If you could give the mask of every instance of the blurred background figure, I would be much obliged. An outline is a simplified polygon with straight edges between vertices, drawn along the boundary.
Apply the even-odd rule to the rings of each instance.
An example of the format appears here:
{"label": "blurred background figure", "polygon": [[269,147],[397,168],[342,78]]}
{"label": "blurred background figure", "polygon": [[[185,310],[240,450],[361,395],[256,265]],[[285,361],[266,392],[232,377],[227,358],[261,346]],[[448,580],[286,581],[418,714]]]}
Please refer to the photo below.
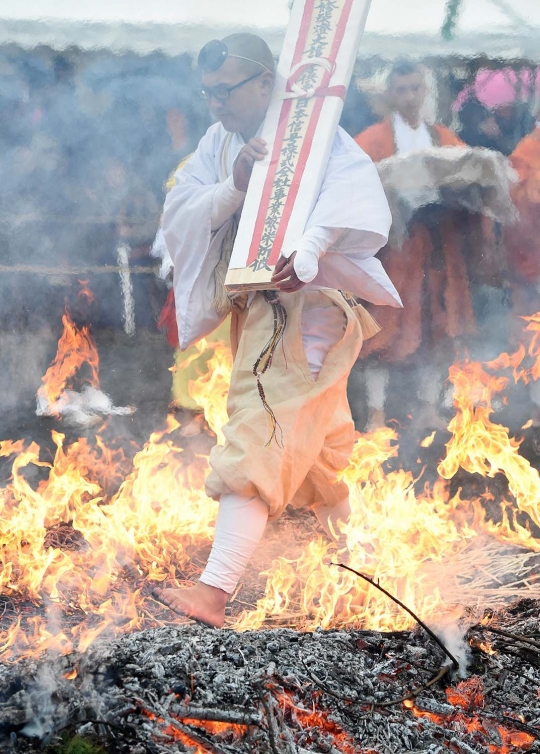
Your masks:
{"label": "blurred background figure", "polygon": [[498,150],[505,155],[510,155],[520,140],[529,133],[534,126],[534,119],[531,109],[531,104],[540,90],[540,73],[529,69],[514,70],[509,67],[497,70],[481,69],[476,75],[474,82],[462,90],[453,104],[453,110],[458,113],[461,125],[459,136],[466,144]]}
{"label": "blurred background figure", "polygon": [[[365,361],[366,395],[368,407],[368,429],[372,430],[386,422],[388,408],[390,417],[400,416],[405,405],[408,413],[416,408],[415,427],[441,429],[447,425],[439,412],[447,369],[458,351],[478,331],[473,302],[473,284],[485,270],[487,260],[492,256],[489,249],[495,242],[492,224],[440,198],[418,203],[412,194],[425,192],[426,176],[423,152],[434,147],[456,147],[464,145],[453,132],[441,124],[432,125],[423,119],[422,111],[427,93],[424,72],[418,64],[406,61],[395,64],[388,77],[386,94],[391,114],[382,122],[372,126],[356,137],[357,143],[377,162],[397,156],[414,155],[414,162],[408,163],[407,187],[400,200],[419,206],[409,222],[405,237],[401,242],[391,241],[380,254],[381,260],[400,293],[404,306],[402,310],[385,311],[383,307],[370,307],[371,312],[384,329],[364,345],[360,359]],[[387,395],[398,395],[401,406],[388,406]],[[388,390],[389,382],[393,384],[394,389]]]}
{"label": "blurred background figure", "polygon": [[[514,330],[523,328],[523,321],[519,317],[533,315],[540,310],[540,121],[537,119],[534,129],[520,141],[510,156],[511,163],[519,177],[513,191],[513,198],[519,214],[518,223],[504,230],[504,240],[509,260],[513,318]],[[540,380],[530,383],[529,393],[534,409],[532,416],[533,426],[540,427]]]}

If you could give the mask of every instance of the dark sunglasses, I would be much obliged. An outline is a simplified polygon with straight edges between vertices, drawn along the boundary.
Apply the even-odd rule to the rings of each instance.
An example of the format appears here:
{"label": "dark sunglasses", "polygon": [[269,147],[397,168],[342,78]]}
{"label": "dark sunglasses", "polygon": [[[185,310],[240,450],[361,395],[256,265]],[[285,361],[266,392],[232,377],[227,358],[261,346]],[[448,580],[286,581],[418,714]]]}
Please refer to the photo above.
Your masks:
{"label": "dark sunglasses", "polygon": [[210,100],[212,97],[219,101],[226,101],[232,92],[258,77],[265,71],[262,71],[249,77],[232,86],[228,86],[224,84],[218,85],[214,87],[205,87],[200,89],[199,92],[201,97],[206,100]]}

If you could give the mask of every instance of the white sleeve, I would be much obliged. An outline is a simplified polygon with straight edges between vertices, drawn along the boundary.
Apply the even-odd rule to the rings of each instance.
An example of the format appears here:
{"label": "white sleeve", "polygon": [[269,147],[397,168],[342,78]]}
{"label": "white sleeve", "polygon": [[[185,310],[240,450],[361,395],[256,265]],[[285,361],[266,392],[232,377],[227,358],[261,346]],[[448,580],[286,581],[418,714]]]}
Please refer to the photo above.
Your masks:
{"label": "white sleeve", "polygon": [[300,280],[305,283],[309,283],[317,276],[319,259],[324,255],[329,247],[334,245],[345,231],[340,228],[313,226],[304,232],[295,249],[291,249],[288,253],[282,251],[283,256],[290,257],[293,252],[297,251],[294,263],[294,268],[297,275]]}
{"label": "white sleeve", "polygon": [[246,194],[235,187],[232,174],[228,179],[221,183],[213,194],[211,212],[211,228],[212,232],[216,231],[225,224],[240,207],[245,198]]}

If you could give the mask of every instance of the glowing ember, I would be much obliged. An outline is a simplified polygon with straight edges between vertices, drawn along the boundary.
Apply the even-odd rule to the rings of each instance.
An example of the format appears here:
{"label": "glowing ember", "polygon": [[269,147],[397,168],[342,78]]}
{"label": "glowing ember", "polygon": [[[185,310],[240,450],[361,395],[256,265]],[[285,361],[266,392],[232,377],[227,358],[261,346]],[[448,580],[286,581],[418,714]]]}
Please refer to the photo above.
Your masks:
{"label": "glowing ember", "polygon": [[484,693],[483,684],[480,678],[474,676],[461,682],[455,688],[451,687],[446,690],[446,695],[449,703],[465,710],[470,710],[475,708],[480,709],[484,706]]}
{"label": "glowing ember", "polygon": [[[359,749],[349,735],[343,731],[337,723],[331,720],[328,713],[314,709],[306,709],[295,704],[288,694],[282,694],[279,699],[286,719],[308,733],[308,743],[314,742],[319,743],[321,737],[328,736],[334,745],[341,754],[371,754],[371,751],[363,748]],[[311,733],[312,740],[309,740],[309,730]]]}
{"label": "glowing ember", "polygon": [[[447,689],[447,698],[449,703],[464,711],[446,715],[431,712],[418,708],[412,700],[404,701],[404,707],[410,710],[417,718],[426,718],[437,724],[473,733],[479,736],[479,741],[483,742],[490,754],[510,754],[517,751],[526,751],[533,745],[535,738],[530,734],[501,725],[490,717],[480,714],[483,706],[483,686],[481,680],[475,676],[465,681],[459,683],[457,687]],[[494,732],[501,742],[501,746],[489,743],[493,738]]]}

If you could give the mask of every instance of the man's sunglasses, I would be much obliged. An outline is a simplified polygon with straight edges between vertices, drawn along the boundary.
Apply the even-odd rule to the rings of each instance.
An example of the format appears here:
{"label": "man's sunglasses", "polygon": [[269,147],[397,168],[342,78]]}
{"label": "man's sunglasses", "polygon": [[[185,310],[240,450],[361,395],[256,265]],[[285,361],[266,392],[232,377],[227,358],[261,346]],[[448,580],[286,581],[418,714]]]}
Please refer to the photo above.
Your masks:
{"label": "man's sunglasses", "polygon": [[213,98],[219,101],[226,101],[230,97],[230,93],[248,83],[261,75],[266,71],[262,71],[249,77],[232,86],[228,86],[224,84],[221,84],[214,87],[205,87],[200,89],[200,96],[207,101]]}

